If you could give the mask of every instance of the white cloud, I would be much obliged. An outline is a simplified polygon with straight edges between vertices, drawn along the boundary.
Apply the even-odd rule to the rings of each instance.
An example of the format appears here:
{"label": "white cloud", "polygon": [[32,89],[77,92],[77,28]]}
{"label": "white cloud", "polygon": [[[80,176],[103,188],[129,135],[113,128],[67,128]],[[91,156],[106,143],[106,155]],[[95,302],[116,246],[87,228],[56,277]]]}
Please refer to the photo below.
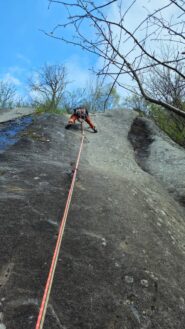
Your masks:
{"label": "white cloud", "polygon": [[31,63],[30,59],[23,55],[24,54],[18,53],[16,55],[17,59],[18,59],[27,64],[30,64]]}
{"label": "white cloud", "polygon": [[42,95],[37,91],[35,91],[31,90],[31,92],[27,87],[27,94],[30,99],[31,97],[31,100],[36,100],[37,102],[41,102],[43,99]]}
{"label": "white cloud", "polygon": [[6,73],[3,77],[3,78],[2,80],[9,83],[14,84],[16,86],[20,86],[22,84],[20,80],[11,74],[10,73]]}
{"label": "white cloud", "polygon": [[[132,0],[128,0],[130,1],[122,1],[122,13],[128,12],[126,13],[124,20],[124,25],[128,26],[131,30],[134,30],[137,26],[146,16],[151,14],[152,13],[156,10],[169,4],[169,0],[162,0],[164,1],[158,0],[153,1],[149,0],[140,0],[136,1],[132,7],[127,11],[132,2]],[[118,9],[118,4],[117,2],[112,4],[112,9],[108,12],[110,12],[110,19],[114,21],[118,21],[120,17],[119,8]],[[172,6],[167,7],[162,13],[164,19],[168,19],[177,11],[177,7],[176,7]]]}

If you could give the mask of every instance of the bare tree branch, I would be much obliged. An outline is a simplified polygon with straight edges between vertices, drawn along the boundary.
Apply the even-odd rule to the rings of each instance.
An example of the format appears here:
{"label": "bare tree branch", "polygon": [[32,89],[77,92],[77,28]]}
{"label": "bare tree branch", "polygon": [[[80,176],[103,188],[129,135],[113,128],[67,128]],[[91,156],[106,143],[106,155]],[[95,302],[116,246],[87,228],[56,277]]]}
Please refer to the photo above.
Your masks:
{"label": "bare tree branch", "polygon": [[[183,19],[179,21],[178,17],[185,13],[184,3],[176,0],[170,0],[165,4],[156,9],[150,9],[150,3],[145,13],[137,26],[131,29],[127,24],[125,17],[132,13],[136,5],[139,6],[139,0],[130,0],[126,7],[122,0],[104,1],[99,1],[97,6],[95,1],[91,0],[81,1],[83,0],[63,1],[50,0],[51,3],[58,3],[67,8],[69,15],[66,22],[56,25],[50,36],[64,41],[71,44],[79,46],[83,49],[95,54],[103,59],[104,63],[98,74],[113,78],[112,89],[116,84],[123,85],[120,81],[123,75],[127,74],[136,82],[141,94],[146,100],[159,105],[182,116],[185,116],[185,112],[180,108],[172,104],[161,99],[159,95],[151,95],[146,88],[146,78],[148,74],[148,70],[152,68],[164,68],[172,74],[178,77],[177,81],[182,85],[185,80],[185,73],[181,66],[175,65],[185,58],[180,58],[179,54],[183,53],[183,49],[178,49],[168,60],[161,58],[160,51],[156,48],[154,40],[170,39],[170,44],[178,43],[180,48],[181,42],[184,46],[185,32],[185,25]],[[74,37],[68,41],[60,35],[61,29],[69,27],[74,28]],[[112,8],[117,9],[117,16],[111,17],[111,11]],[[173,16],[169,19],[168,8],[174,11]],[[86,27],[90,28],[91,32],[91,37],[86,31]]]}

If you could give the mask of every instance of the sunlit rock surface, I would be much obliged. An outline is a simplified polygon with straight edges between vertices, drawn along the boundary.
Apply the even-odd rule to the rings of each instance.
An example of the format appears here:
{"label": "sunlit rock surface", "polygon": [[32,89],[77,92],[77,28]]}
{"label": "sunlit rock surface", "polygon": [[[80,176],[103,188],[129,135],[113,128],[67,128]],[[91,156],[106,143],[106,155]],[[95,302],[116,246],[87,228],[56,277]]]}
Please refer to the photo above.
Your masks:
{"label": "sunlit rock surface", "polygon": [[[174,144],[151,124],[147,122],[144,128],[137,117],[137,113],[130,111],[117,111],[91,116],[98,130],[97,135],[85,126],[85,141],[73,197],[46,317],[44,329],[132,329],[138,328],[147,329],[165,329],[184,328],[185,318],[185,228],[183,203],[179,196],[179,180],[183,185],[184,176],[183,169],[184,149]],[[21,132],[21,138],[17,143],[0,155],[0,221],[1,225],[0,254],[0,329],[34,329],[58,231],[58,227],[63,211],[80,142],[80,124],[75,129],[65,130],[66,116],[36,116],[31,125]],[[182,165],[172,165],[179,163],[181,157]],[[171,178],[166,172],[167,165]]]}

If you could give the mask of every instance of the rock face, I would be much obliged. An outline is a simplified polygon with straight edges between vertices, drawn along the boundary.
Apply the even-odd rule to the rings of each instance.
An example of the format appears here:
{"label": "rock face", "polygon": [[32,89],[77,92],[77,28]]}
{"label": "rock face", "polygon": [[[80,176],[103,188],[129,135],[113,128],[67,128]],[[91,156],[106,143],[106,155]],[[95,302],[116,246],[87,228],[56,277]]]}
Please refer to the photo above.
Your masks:
{"label": "rock face", "polygon": [[155,124],[151,121],[145,118],[139,118],[141,117],[135,119],[132,125],[131,129],[129,133],[129,138],[135,150],[136,158],[139,165],[145,170],[155,176],[156,179],[160,182],[162,182],[172,196],[183,206],[185,206],[185,180],[182,178],[185,177],[185,149],[181,147],[175,143],[165,134],[157,128]]}
{"label": "rock face", "polygon": [[4,110],[0,109],[0,123],[2,123],[19,118],[22,118],[23,116],[27,116],[34,113],[35,112],[35,108],[26,107],[22,107],[20,108],[8,109]]}
{"label": "rock face", "polygon": [[[138,122],[137,114],[131,111],[102,113],[92,117],[98,129],[98,134],[94,134],[86,127],[86,136],[76,184],[52,291],[44,327],[46,329],[158,329],[184,329],[185,299],[184,279],[185,265],[185,237],[184,209],[174,198],[180,198],[180,184],[175,190],[174,174],[169,183],[168,176],[163,167],[174,161],[175,156],[183,162],[184,150],[173,143],[148,121]],[[35,120],[28,130],[23,133],[20,141],[6,152],[0,155],[0,205],[1,209],[0,272],[0,323],[3,328],[12,329],[35,328],[36,319],[56,240],[60,218],[63,211],[80,140],[80,128],[68,130],[63,129],[67,119],[59,116],[43,116]],[[184,166],[174,168],[176,178],[182,183],[184,175],[180,176]]]}

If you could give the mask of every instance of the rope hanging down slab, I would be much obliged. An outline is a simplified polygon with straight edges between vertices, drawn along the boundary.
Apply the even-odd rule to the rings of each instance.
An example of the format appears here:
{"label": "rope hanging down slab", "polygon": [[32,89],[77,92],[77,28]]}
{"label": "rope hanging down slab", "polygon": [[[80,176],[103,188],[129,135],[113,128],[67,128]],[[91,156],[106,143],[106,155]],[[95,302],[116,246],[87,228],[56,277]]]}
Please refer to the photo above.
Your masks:
{"label": "rope hanging down slab", "polygon": [[61,244],[63,236],[67,218],[71,201],[75,183],[77,172],[79,165],[84,140],[85,136],[84,134],[83,123],[81,123],[82,131],[81,143],[80,146],[77,158],[73,175],[70,188],[69,190],[67,199],[63,215],[61,219],[61,223],[60,225],[58,237],[55,248],[50,268],[45,288],[40,308],[39,312],[35,329],[42,329],[44,324],[46,313],[53,281],[54,276],[56,267],[58,260]]}

